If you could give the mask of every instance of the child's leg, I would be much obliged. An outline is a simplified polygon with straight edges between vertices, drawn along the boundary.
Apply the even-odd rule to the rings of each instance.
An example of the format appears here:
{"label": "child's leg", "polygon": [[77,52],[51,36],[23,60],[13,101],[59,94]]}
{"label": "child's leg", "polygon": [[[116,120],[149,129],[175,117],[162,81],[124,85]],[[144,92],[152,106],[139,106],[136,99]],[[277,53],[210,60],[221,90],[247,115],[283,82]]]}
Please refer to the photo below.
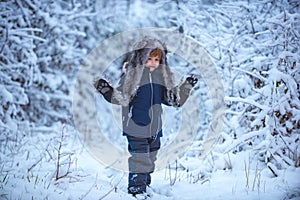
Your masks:
{"label": "child's leg", "polygon": [[160,137],[156,137],[152,139],[151,138],[149,142],[150,144],[150,157],[151,165],[153,166],[153,170],[148,173],[147,174],[147,180],[146,182],[148,186],[151,184],[151,176],[150,174],[154,171],[155,163],[157,156],[156,158],[159,149],[160,149],[161,144],[160,139]]}
{"label": "child's leg", "polygon": [[128,150],[132,156],[128,159],[129,171],[128,188],[128,192],[134,194],[146,192],[147,177],[147,173],[151,171],[153,171],[154,167],[151,161],[149,153],[150,153],[150,148],[149,139],[147,138],[136,138],[138,137],[127,136],[128,144]]}

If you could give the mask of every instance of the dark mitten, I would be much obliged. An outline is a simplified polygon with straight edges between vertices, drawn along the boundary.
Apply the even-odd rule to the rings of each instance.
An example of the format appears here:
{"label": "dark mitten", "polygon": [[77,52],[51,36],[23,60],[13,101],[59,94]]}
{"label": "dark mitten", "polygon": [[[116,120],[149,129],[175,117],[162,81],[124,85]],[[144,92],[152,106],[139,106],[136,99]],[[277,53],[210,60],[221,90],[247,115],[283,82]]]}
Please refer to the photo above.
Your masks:
{"label": "dark mitten", "polygon": [[113,91],[113,87],[111,87],[107,81],[103,79],[100,79],[94,82],[94,86],[97,90],[98,91],[103,95],[112,93]]}
{"label": "dark mitten", "polygon": [[191,87],[193,87],[197,84],[198,80],[198,78],[192,75],[192,76],[187,77],[186,79],[186,83],[190,84]]}

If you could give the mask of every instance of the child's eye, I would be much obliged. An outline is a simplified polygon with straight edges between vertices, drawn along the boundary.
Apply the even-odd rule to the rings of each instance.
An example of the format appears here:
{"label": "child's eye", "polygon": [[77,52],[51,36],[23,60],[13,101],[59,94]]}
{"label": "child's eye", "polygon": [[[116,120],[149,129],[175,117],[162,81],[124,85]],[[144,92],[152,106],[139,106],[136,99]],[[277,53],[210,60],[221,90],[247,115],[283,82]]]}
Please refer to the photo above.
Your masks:
{"label": "child's eye", "polygon": [[158,61],[158,59],[155,59],[155,61]]}

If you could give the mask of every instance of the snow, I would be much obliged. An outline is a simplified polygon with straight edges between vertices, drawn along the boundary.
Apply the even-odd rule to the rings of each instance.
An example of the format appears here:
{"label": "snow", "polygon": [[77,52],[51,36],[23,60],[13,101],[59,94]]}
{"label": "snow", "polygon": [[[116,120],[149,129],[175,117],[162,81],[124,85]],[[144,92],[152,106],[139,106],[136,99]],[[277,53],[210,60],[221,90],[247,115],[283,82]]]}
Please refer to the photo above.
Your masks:
{"label": "snow", "polygon": [[[17,157],[18,163],[6,161],[6,164],[1,167],[2,173],[0,177],[1,198],[9,197],[11,199],[106,199],[116,200],[120,199],[136,199],[127,193],[127,173],[113,169],[103,165],[95,160],[84,148],[70,127],[64,129],[71,132],[66,134],[65,150],[64,155],[71,151],[74,162],[70,164],[70,174],[56,181],[54,180],[55,166],[51,165],[47,160],[51,160],[51,156],[52,152],[40,151],[40,149],[46,149],[51,145],[57,145],[57,143],[50,142],[46,145],[47,137],[41,137],[37,134],[32,135],[30,143],[24,143],[22,147],[24,154]],[[159,171],[155,171],[152,175],[152,182],[151,187],[147,190],[152,199],[220,199],[282,199],[286,198],[297,199],[299,191],[300,181],[299,177],[300,169],[291,167],[281,170],[276,171],[279,177],[275,177],[268,168],[263,168],[258,162],[254,162],[250,160],[251,151],[245,152],[238,154],[215,154],[214,159],[216,159],[214,166],[213,173],[207,173],[209,158],[202,160],[196,157],[194,158],[188,157],[180,159],[178,163],[183,163],[182,167],[175,168],[172,166]],[[60,133],[52,134],[52,138],[57,138]],[[38,132],[50,130],[46,128],[37,130]],[[29,174],[24,172],[30,168]],[[37,163],[34,167],[31,163]],[[246,175],[246,170],[248,174],[248,179]]]}
{"label": "snow", "polygon": [[0,92],[1,102],[4,104],[8,103],[13,102],[13,95],[6,89],[4,85],[0,85]]}
{"label": "snow", "polygon": [[[153,199],[300,199],[300,134],[299,130],[300,110],[299,89],[300,77],[299,58],[300,15],[298,2],[289,0],[255,2],[239,0],[233,2],[225,0],[157,1],[152,0],[108,1],[75,0],[71,1],[33,1],[25,0],[0,2],[1,13],[0,60],[0,199],[136,199],[127,193],[127,173],[110,167],[96,160],[87,147],[74,127],[71,110],[73,85],[80,64],[87,54],[101,42],[111,36],[131,29],[147,27],[162,27],[182,33],[198,41],[212,58],[218,67],[226,95],[224,100],[227,107],[224,118],[224,125],[218,141],[205,158],[201,153],[210,123],[215,106],[214,100],[209,97],[209,85],[201,79],[192,94],[198,107],[195,111],[199,116],[192,121],[197,127],[193,144],[177,160],[159,171],[153,172],[151,188],[147,191]],[[100,94],[95,94],[95,101],[98,123],[105,136],[118,150],[127,152],[127,142],[121,131],[120,107],[108,104]],[[182,110],[164,106],[164,136],[162,140],[162,150],[174,141],[180,128],[189,124],[182,124]],[[178,80],[197,70],[189,63],[172,52],[168,56],[168,61]],[[116,84],[121,73],[122,57],[113,64],[104,76]],[[83,88],[85,95],[94,91]],[[91,71],[92,75],[99,76],[98,72]],[[93,80],[79,80],[89,82]]]}

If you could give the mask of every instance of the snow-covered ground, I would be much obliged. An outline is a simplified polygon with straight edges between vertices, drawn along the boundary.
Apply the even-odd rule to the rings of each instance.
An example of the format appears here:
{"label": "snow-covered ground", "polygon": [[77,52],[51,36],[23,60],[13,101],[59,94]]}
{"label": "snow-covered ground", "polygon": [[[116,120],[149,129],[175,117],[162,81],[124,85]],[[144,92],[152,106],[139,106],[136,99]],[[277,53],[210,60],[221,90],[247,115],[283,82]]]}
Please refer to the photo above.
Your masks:
{"label": "snow-covered ground", "polygon": [[[104,165],[96,161],[85,149],[74,134],[70,135],[67,134],[63,137],[68,138],[68,142],[62,144],[61,153],[62,157],[69,154],[60,164],[60,175],[65,177],[55,180],[56,174],[57,159],[51,158],[57,152],[58,148],[51,152],[51,142],[47,142],[39,137],[34,137],[26,143],[21,146],[16,146],[21,153],[14,155],[10,158],[6,158],[7,163],[1,164],[2,175],[0,178],[0,199],[87,199],[91,200],[96,199],[109,199],[113,200],[120,199],[136,199],[127,193],[127,173],[115,170]],[[206,170],[210,168],[207,160],[200,160],[196,158],[187,157],[179,159],[177,170],[174,165],[163,170],[153,172],[151,188],[147,190],[152,199],[264,199],[299,199],[300,195],[300,168],[292,168],[278,171],[278,177],[275,177],[267,167],[261,168],[260,164],[249,161],[251,152],[244,152],[222,156],[213,163],[213,174]],[[191,171],[183,170],[183,165]],[[56,136],[53,134],[53,141],[56,141]],[[230,167],[224,167],[229,166],[225,159],[230,162]],[[41,147],[46,147],[42,152]]]}

